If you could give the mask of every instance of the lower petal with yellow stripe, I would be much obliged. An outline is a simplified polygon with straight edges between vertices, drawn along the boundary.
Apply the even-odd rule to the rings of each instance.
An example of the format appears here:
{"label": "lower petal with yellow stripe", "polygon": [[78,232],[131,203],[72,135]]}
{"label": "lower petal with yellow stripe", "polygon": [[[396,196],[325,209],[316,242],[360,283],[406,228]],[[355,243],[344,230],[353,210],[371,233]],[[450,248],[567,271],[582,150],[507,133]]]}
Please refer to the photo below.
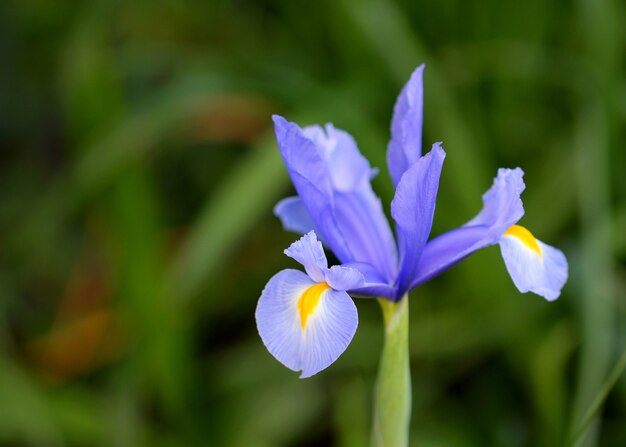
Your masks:
{"label": "lower petal with yellow stripe", "polygon": [[325,256],[321,244],[311,232],[292,245],[285,253],[304,265],[307,273],[292,269],[282,270],[271,278],[262,293],[256,309],[256,320],[259,333],[265,345],[271,354],[284,365],[295,371],[301,371],[301,378],[309,377],[328,367],[344,352],[355,334],[358,324],[358,316],[356,306],[346,290],[356,289],[363,284],[363,276],[356,270],[340,266],[327,268]]}
{"label": "lower petal with yellow stripe", "polygon": [[508,271],[516,287],[523,293],[532,292],[542,296],[551,302],[558,298],[561,290],[568,277],[568,265],[564,254],[559,250],[536,239],[530,231],[519,225],[513,225],[503,235],[499,241],[501,252]]}

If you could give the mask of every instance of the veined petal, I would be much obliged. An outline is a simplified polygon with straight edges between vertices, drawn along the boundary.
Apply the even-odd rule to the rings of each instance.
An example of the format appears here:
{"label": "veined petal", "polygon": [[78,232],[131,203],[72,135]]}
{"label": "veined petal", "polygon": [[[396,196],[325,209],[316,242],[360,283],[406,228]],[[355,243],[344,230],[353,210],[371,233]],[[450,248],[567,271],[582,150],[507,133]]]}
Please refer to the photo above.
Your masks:
{"label": "veined petal", "polygon": [[328,125],[323,129],[317,126],[301,129],[295,124],[275,115],[276,133],[280,149],[298,194],[320,237],[342,262],[366,262],[373,265],[390,281],[396,275],[397,257],[393,235],[385,216],[380,201],[371,188],[370,181],[373,172],[368,162],[359,152],[353,139],[347,133]]}
{"label": "veined petal", "polygon": [[346,292],[329,289],[322,296],[316,312],[309,317],[309,322],[303,334],[303,350],[301,360],[302,378],[309,377],[324,369],[334,362],[345,350],[351,341],[358,325],[358,316],[356,307],[353,301]]}
{"label": "veined petal", "polygon": [[283,270],[270,279],[262,294],[256,309],[256,320],[259,333],[266,347],[275,358],[293,371],[302,371],[300,378],[309,377],[324,369],[334,362],[350,343],[358,324],[358,317],[355,305],[347,293],[333,290],[324,283],[315,283],[305,274],[296,270]]}
{"label": "veined petal", "polygon": [[308,275],[314,280],[318,282],[325,282],[325,274],[328,269],[327,259],[323,250],[322,244],[317,239],[314,231],[310,231],[292,244],[288,248],[284,250],[285,254],[303,265]]}
{"label": "veined petal", "polygon": [[408,289],[415,277],[421,255],[431,230],[440,175],[445,155],[440,143],[436,143],[430,152],[415,163],[405,172],[397,186],[396,193],[391,205],[392,216],[396,224],[400,258],[400,270],[397,282],[398,296],[402,296]]}
{"label": "veined petal", "polygon": [[394,185],[397,186],[404,172],[421,157],[423,114],[423,75],[424,65],[420,65],[412,74],[410,79],[401,92],[395,104],[391,127],[391,139],[388,145],[387,160],[389,169]]}
{"label": "veined petal", "polygon": [[280,219],[283,226],[286,230],[302,234],[308,233],[310,231],[315,229],[313,221],[304,207],[299,197],[295,196],[291,196],[281,200],[274,206],[274,214]]}
{"label": "veined petal", "polygon": [[515,285],[522,293],[533,292],[551,301],[558,298],[568,276],[568,266],[566,258],[561,251],[538,240],[526,228],[514,225],[503,234],[499,241],[501,252],[508,271]]}
{"label": "veined petal", "polygon": [[477,216],[463,226],[443,234],[428,242],[419,263],[417,273],[412,282],[410,288],[416,287],[451,267],[472,253],[480,249],[497,243],[504,232],[518,221],[525,214],[520,196],[525,187],[523,180],[523,172],[520,168],[512,169],[504,169],[500,168],[491,188],[483,196],[484,207]]}

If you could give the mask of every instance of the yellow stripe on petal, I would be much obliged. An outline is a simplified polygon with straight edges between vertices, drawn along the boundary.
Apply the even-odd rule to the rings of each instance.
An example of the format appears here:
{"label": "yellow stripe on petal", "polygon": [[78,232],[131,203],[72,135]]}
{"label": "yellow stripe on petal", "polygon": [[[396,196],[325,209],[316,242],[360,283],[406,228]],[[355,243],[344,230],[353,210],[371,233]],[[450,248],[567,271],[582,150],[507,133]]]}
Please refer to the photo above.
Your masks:
{"label": "yellow stripe on petal", "polygon": [[542,255],[541,249],[537,240],[529,230],[522,226],[518,225],[513,225],[503,234],[506,236],[511,236],[515,237],[519,240],[526,246],[530,249],[534,251],[540,256]]}
{"label": "yellow stripe on petal", "polygon": [[323,282],[309,287],[300,297],[297,304],[301,323],[302,330],[305,329],[308,318],[314,311],[319,303],[320,298],[322,293],[331,287],[327,283]]}

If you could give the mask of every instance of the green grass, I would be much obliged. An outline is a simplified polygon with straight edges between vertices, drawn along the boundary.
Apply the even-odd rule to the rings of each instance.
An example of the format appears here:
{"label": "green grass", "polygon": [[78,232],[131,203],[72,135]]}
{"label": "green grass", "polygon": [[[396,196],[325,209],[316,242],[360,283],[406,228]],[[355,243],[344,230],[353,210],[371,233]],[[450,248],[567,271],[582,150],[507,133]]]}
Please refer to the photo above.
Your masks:
{"label": "green grass", "polygon": [[471,219],[499,166],[525,169],[525,224],[541,239],[564,250],[570,262],[570,279],[557,303],[517,293],[495,248],[484,250],[412,293],[409,330],[413,394],[411,446],[561,446],[625,446],[626,386],[618,359],[625,347],[626,192],[624,31],[626,11],[619,2],[488,1],[479,3],[352,0],[311,2],[265,1],[45,2],[4,2],[0,7],[0,142],[0,446],[364,446],[369,437],[373,386],[384,332],[377,303],[359,299],[360,326],[350,348],[331,368],[309,380],[300,380],[271,357],[256,334],[253,315],[259,293],[275,271],[295,265],[281,253],[297,236],[283,232],[271,211],[275,201],[293,192],[273,139],[270,115],[276,112],[302,124],[331,122],[353,134],[364,154],[381,170],[373,185],[387,206],[394,194],[384,160],[395,96],[414,68],[425,61],[425,145],[442,140],[447,153],[432,234],[436,235]]}

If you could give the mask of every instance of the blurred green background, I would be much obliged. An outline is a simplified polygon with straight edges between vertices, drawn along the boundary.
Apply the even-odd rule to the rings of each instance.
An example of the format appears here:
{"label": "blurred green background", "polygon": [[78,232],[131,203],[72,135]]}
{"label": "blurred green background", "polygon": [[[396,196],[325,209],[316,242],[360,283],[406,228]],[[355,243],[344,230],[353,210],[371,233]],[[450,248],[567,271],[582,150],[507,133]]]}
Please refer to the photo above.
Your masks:
{"label": "blurred green background", "polygon": [[[489,187],[499,165],[525,169],[525,225],[541,239],[564,250],[570,262],[570,279],[557,303],[516,292],[496,247],[484,250],[412,293],[410,334],[413,387],[412,446],[565,446],[593,401],[624,348],[626,299],[626,122],[625,4],[614,0],[441,2],[330,0],[316,2],[163,0],[133,1],[8,0],[0,3],[0,440],[1,446],[368,446],[372,388],[382,341],[381,313],[373,300],[357,300],[361,324],[349,349],[331,368],[305,381],[270,357],[255,330],[254,311],[260,292],[273,273],[296,264],[281,253],[297,236],[284,232],[271,210],[276,201],[293,192],[273,138],[270,114],[279,113],[302,124],[331,122],[353,134],[365,155],[382,170],[373,183],[387,207],[394,191],[384,162],[391,110],[397,94],[415,66],[425,62],[425,147],[442,140],[447,151],[433,231],[435,236],[470,219],[481,208],[481,194]],[[622,377],[611,390],[583,445],[626,446],[626,383]]]}

